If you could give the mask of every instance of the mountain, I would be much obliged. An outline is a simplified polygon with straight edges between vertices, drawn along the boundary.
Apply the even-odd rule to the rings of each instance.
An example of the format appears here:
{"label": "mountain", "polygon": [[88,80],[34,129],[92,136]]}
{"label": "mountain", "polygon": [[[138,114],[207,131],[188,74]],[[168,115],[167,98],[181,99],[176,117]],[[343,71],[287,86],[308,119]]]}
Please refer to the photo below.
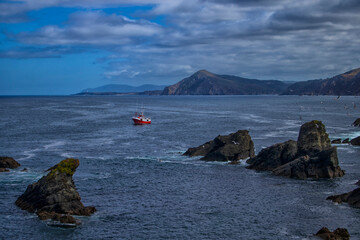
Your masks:
{"label": "mountain", "polygon": [[205,70],[200,70],[189,77],[184,79],[177,83],[173,85],[167,87],[163,90],[162,95],[246,95],[269,94],[279,94],[283,92],[289,85],[283,82],[275,80],[260,80],[243,78],[235,76],[227,75],[219,75],[211,73]]}
{"label": "mountain", "polygon": [[147,84],[135,87],[133,86],[128,85],[112,84],[108,84],[110,85],[106,85],[95,88],[89,88],[82,91],[82,93],[131,93],[138,93],[148,91],[163,90],[165,86],[162,86]]}
{"label": "mountain", "polygon": [[357,68],[342,74],[335,76],[331,78],[315,80],[311,80],[302,82],[298,82],[291,85],[284,91],[283,95],[338,95],[336,96],[345,95],[360,95],[360,68]]}

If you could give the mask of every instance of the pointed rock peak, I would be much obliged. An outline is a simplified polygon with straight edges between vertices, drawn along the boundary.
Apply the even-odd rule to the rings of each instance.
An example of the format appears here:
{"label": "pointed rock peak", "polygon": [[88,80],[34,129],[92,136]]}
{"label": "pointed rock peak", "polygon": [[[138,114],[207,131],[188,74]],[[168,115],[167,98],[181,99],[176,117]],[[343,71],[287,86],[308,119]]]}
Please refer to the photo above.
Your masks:
{"label": "pointed rock peak", "polygon": [[214,74],[210,72],[206,71],[208,70],[203,69],[201,70],[200,70],[193,74],[194,78],[195,76],[200,77],[205,77],[214,76]]}

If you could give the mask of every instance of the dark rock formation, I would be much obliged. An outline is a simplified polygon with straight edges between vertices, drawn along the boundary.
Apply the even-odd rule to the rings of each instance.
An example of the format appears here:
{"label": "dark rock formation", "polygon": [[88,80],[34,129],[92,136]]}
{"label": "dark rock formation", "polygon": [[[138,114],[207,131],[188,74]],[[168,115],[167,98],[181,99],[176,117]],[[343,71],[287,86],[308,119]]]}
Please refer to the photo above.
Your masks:
{"label": "dark rock formation", "polygon": [[173,85],[167,87],[163,89],[162,95],[245,95],[268,94],[280,94],[287,88],[288,84],[280,81],[272,80],[264,80],[248,79],[235,76],[225,75],[219,75],[211,73],[205,70],[200,70],[189,77],[184,79]]}
{"label": "dark rock formation", "polygon": [[342,140],[340,139],[335,139],[331,141],[331,144],[341,144],[342,142]]}
{"label": "dark rock formation", "polygon": [[183,155],[190,156],[204,156],[201,160],[214,161],[234,161],[250,157],[254,157],[254,145],[249,134],[247,130],[240,130],[235,133],[225,136],[220,136],[220,135],[213,140],[194,148],[189,148]]}
{"label": "dark rock formation", "polygon": [[360,208],[360,188],[358,188],[350,192],[338,195],[330,196],[326,199],[328,200],[332,200],[333,202],[340,203],[346,202],[351,206],[356,208]]}
{"label": "dark rock formation", "polygon": [[23,194],[17,199],[16,204],[18,206],[22,209],[31,212],[36,212],[41,219],[47,214],[52,219],[55,213],[61,215],[65,214],[89,216],[96,211],[95,207],[86,207],[82,204],[81,199],[75,187],[72,177],[79,165],[79,160],[70,158],[62,161],[58,164],[48,169],[49,173],[40,179],[39,181],[28,186],[24,194]]}
{"label": "dark rock formation", "polygon": [[328,228],[324,227],[323,227],[314,235],[321,238],[321,239],[328,240],[348,240],[350,239],[350,235],[347,229],[343,228],[338,228],[333,232],[331,232]]}
{"label": "dark rock formation", "polygon": [[354,184],[360,186],[360,179],[359,181]]}
{"label": "dark rock formation", "polygon": [[356,119],[352,124],[352,126],[359,127],[360,127],[360,118]]}
{"label": "dark rock formation", "polygon": [[350,143],[351,145],[355,145],[359,146],[360,144],[360,136],[358,137],[357,137],[351,140]]}
{"label": "dark rock formation", "polygon": [[5,156],[1,156],[0,159],[0,168],[8,168],[13,169],[19,167],[20,165],[17,161],[10,157]]}
{"label": "dark rock formation", "polygon": [[262,149],[259,154],[255,157],[248,160],[247,163],[250,164],[247,168],[262,171],[270,171],[278,167],[291,161],[296,157],[297,151],[297,142],[292,140],[282,143],[276,144],[268,148]]}
{"label": "dark rock formation", "polygon": [[313,178],[317,179],[322,178],[332,178],[344,176],[344,173],[338,165],[337,151],[336,147],[331,147],[330,140],[324,126],[321,121],[314,121],[303,124],[300,129],[298,140],[297,142],[290,140],[284,143],[276,144],[270,147],[264,149],[255,157],[248,160],[247,163],[251,164],[246,168],[264,171],[271,171],[272,169],[274,175],[303,179],[309,178]]}
{"label": "dark rock formation", "polygon": [[9,170],[5,168],[0,168],[0,172],[9,172]]}
{"label": "dark rock formation", "polygon": [[343,144],[347,144],[350,143],[350,139],[348,138],[344,139],[342,142]]}
{"label": "dark rock formation", "polygon": [[345,73],[326,79],[304,81],[295,83],[289,86],[286,91],[281,94],[288,95],[333,95],[337,96],[344,95],[360,95],[360,68],[357,68]]}

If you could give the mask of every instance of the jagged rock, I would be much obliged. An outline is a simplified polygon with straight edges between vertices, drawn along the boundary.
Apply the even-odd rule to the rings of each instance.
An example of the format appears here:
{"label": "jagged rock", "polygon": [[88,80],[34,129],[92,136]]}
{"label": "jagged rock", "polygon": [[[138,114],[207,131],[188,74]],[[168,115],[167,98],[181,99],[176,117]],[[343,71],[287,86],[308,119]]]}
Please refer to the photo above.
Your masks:
{"label": "jagged rock", "polygon": [[297,144],[298,142],[298,155],[312,155],[331,147],[330,139],[329,138],[324,125],[321,121],[314,120],[304,124],[301,126],[299,134]]}
{"label": "jagged rock", "polygon": [[350,139],[348,138],[345,139],[341,142],[344,144],[350,143]]}
{"label": "jagged rock", "polygon": [[81,201],[79,194],[76,190],[72,177],[79,165],[79,160],[70,158],[62,161],[58,164],[48,169],[49,173],[40,179],[39,181],[28,186],[24,194],[23,194],[17,199],[16,204],[18,206],[22,209],[27,211],[41,213],[43,216],[46,212],[50,215],[53,212],[59,214],[65,214],[89,216],[96,211],[95,207],[84,207]]}
{"label": "jagged rock", "polygon": [[351,140],[350,143],[351,145],[355,145],[359,146],[360,144],[360,136],[358,137],[357,137]]}
{"label": "jagged rock", "polygon": [[307,155],[299,157],[292,161],[273,170],[273,174],[279,176],[283,176],[293,178],[304,179],[311,178],[315,179],[324,178],[330,178],[341,177],[344,175],[344,171],[338,166],[338,162],[337,153],[336,147],[333,147],[311,156]]}
{"label": "jagged rock", "polygon": [[340,203],[346,202],[351,206],[356,208],[360,208],[360,188],[358,188],[350,192],[338,195],[329,196],[327,199],[328,200],[332,200],[333,202]]}
{"label": "jagged rock", "polygon": [[342,143],[341,139],[335,139],[331,141],[331,144],[341,144]]}
{"label": "jagged rock", "polygon": [[53,212],[41,211],[39,212],[37,212],[38,218],[42,220],[46,220],[50,219],[62,223],[76,224],[79,225],[80,223],[80,221],[68,214],[61,214]]}
{"label": "jagged rock", "polygon": [[343,228],[338,228],[333,232],[331,232],[328,228],[324,227],[320,229],[315,235],[316,236],[326,240],[348,240],[350,239],[350,235],[347,229]]}
{"label": "jagged rock", "polygon": [[194,148],[189,148],[183,155],[190,156],[204,156],[201,160],[214,161],[234,161],[254,156],[254,145],[249,134],[247,130],[240,130],[235,133],[230,134],[226,136],[220,136],[220,135],[213,140]]}
{"label": "jagged rock", "polygon": [[360,179],[359,181],[354,184],[360,186]]}
{"label": "jagged rock", "polygon": [[8,168],[13,169],[19,167],[20,165],[17,161],[10,157],[5,156],[1,156],[0,159],[0,168]]}
{"label": "jagged rock", "polygon": [[270,171],[278,167],[291,161],[296,157],[297,151],[297,142],[292,140],[282,143],[276,144],[268,148],[262,149],[259,154],[255,157],[248,160],[247,163],[250,164],[247,168],[262,171]]}
{"label": "jagged rock", "polygon": [[0,168],[0,172],[9,172],[9,170],[5,168]]}
{"label": "jagged rock", "polygon": [[301,126],[297,142],[290,140],[284,143],[276,144],[270,147],[264,149],[255,157],[248,160],[247,163],[251,164],[246,168],[260,170],[272,170],[274,175],[303,179],[309,178],[313,178],[317,179],[322,178],[329,178],[340,177],[344,175],[344,171],[342,171],[338,164],[337,151],[336,147],[331,147],[330,140],[324,126],[321,121],[314,120],[306,123]]}
{"label": "jagged rock", "polygon": [[352,126],[359,127],[360,127],[360,118],[356,119],[352,124]]}

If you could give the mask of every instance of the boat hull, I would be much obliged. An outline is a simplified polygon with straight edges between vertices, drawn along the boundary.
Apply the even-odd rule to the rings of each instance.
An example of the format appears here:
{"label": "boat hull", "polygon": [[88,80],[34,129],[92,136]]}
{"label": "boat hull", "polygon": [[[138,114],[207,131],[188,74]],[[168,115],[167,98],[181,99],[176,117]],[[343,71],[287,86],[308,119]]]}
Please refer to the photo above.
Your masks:
{"label": "boat hull", "polygon": [[151,120],[142,120],[144,119],[133,118],[133,121],[135,125],[142,125],[151,124]]}

